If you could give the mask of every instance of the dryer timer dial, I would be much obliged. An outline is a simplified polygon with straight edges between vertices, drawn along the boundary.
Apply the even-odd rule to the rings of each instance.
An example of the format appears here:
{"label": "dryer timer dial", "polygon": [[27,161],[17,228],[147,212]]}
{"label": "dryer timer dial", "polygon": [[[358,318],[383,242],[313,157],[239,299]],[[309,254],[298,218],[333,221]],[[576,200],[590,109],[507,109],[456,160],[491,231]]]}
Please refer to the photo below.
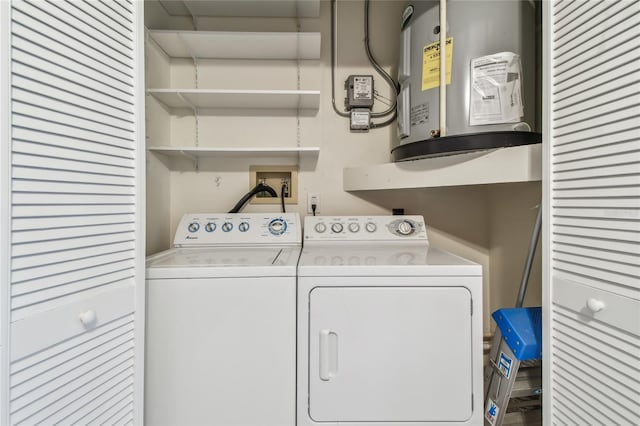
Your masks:
{"label": "dryer timer dial", "polygon": [[415,226],[411,221],[407,220],[402,220],[397,226],[397,230],[396,228],[397,233],[401,235],[406,236],[413,234],[415,231]]}

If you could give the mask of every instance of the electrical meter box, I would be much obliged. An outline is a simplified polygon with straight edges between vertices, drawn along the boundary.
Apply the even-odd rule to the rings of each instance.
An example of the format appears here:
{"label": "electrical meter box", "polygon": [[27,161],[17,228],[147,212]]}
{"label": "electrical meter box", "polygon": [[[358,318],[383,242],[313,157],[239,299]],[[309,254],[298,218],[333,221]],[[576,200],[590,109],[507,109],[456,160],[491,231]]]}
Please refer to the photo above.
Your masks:
{"label": "electrical meter box", "polygon": [[347,93],[347,97],[345,100],[347,110],[350,110],[354,108],[372,108],[374,103],[374,81],[372,75],[350,75],[345,82]]}

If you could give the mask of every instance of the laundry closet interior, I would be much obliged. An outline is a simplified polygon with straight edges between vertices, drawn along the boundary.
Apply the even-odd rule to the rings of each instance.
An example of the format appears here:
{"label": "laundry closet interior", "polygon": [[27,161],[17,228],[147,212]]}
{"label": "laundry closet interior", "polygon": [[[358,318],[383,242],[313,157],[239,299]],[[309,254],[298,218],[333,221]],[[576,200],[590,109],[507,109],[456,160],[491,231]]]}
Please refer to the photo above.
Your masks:
{"label": "laundry closet interior", "polygon": [[[532,424],[637,424],[640,420],[640,344],[639,117],[640,3],[636,1],[330,0],[127,0],[61,1],[13,0],[0,2],[1,109],[0,208],[0,424],[187,424],[296,426],[351,424],[366,426],[499,424],[504,411],[490,398],[486,371],[508,380],[513,359],[490,351],[492,336],[500,336],[492,312],[515,306],[524,275],[528,284],[523,306],[540,308],[543,324],[534,397],[544,405]],[[534,231],[542,216],[541,237]]]}
{"label": "laundry closet interior", "polygon": [[[394,208],[403,208],[407,214],[424,215],[432,243],[483,265],[485,333],[491,333],[490,313],[499,307],[514,305],[541,194],[541,145],[515,147],[498,158],[477,158],[483,164],[473,167],[474,156],[392,164],[389,151],[397,144],[395,125],[360,133],[349,132],[349,120],[335,115],[331,105],[331,1],[301,2],[303,17],[235,16],[244,14],[259,15],[261,10],[243,11],[242,1],[224,11],[230,16],[171,16],[159,2],[145,2],[146,46],[146,88],[152,89],[146,97],[147,183],[147,254],[152,254],[170,247],[178,222],[184,213],[228,211],[250,187],[250,167],[257,165],[293,165],[298,167],[297,204],[286,204],[287,211],[307,215],[307,193],[320,194],[319,215],[386,215]],[[376,91],[390,99],[388,85],[373,71],[365,53],[363,39],[364,2],[337,2],[337,44],[335,98],[340,109],[346,93],[342,82],[351,74],[375,75]],[[397,73],[400,28],[405,3],[393,1],[373,1],[370,7],[370,44],[373,55],[392,76]],[[193,30],[220,32],[219,38],[238,33],[245,51],[204,53],[202,58],[193,49],[216,45],[215,39],[200,38],[193,47],[181,42],[180,32]],[[210,96],[211,108],[202,94],[195,110],[178,95],[156,95],[155,89],[197,89],[247,91],[246,98]],[[250,48],[258,32],[287,32],[292,39],[273,59],[254,59],[265,55]],[[180,53],[171,58],[154,39],[154,30],[172,30],[174,40],[166,42],[181,46]],[[540,259],[537,255],[526,304],[540,305]],[[286,101],[251,91],[301,91]],[[278,212],[280,205],[248,204],[245,212]],[[297,13],[293,2],[274,2],[289,6],[282,14]],[[465,163],[474,170],[481,170],[478,174],[465,172]],[[376,108],[384,109],[387,105],[377,102]],[[188,13],[183,8],[173,13]],[[264,15],[273,13],[268,6]]]}

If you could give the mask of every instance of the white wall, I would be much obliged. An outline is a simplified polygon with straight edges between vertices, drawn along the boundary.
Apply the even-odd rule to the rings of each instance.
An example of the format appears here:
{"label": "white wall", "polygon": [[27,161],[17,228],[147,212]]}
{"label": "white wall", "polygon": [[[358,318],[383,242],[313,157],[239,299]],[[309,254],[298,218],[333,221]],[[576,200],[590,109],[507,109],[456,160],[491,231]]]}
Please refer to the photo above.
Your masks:
{"label": "white wall", "polygon": [[[416,190],[346,192],[342,190],[342,168],[388,162],[390,149],[396,143],[395,126],[364,133],[349,133],[347,120],[336,115],[331,107],[330,62],[330,2],[322,1],[320,19],[198,18],[198,30],[295,31],[299,21],[301,31],[322,31],[322,52],[320,61],[236,61],[200,60],[198,66],[198,86],[202,88],[265,88],[296,89],[299,64],[301,89],[321,89],[320,109],[315,116],[300,116],[299,138],[296,116],[244,110],[241,114],[210,110],[199,117],[198,138],[200,146],[314,146],[321,147],[318,159],[302,158],[299,164],[299,204],[287,209],[306,215],[306,192],[318,192],[321,196],[320,214],[388,214],[393,207],[405,208],[407,213],[424,215],[428,223],[431,242],[484,265],[484,286],[485,333],[491,328],[490,313],[498,306],[513,306],[536,211],[531,209],[539,200],[539,183]],[[296,160],[229,158],[200,160],[197,172],[189,159],[169,159],[149,153],[148,168],[148,252],[152,253],[169,247],[179,219],[186,212],[227,212],[249,188],[249,165],[290,164]],[[363,1],[338,1],[338,68],[336,72],[336,102],[341,108],[345,92],[342,84],[349,74],[374,74],[376,87],[384,96],[389,96],[389,89],[368,63],[363,46]],[[374,55],[383,67],[395,75],[398,56],[400,19],[405,1],[372,1],[370,45]],[[170,115],[152,99],[148,99],[148,143],[192,146],[195,142],[195,118],[191,115]],[[192,60],[169,60],[151,46],[148,53],[148,86],[168,84],[172,87],[196,87]],[[168,18],[157,5],[150,4],[147,25],[152,28],[193,29],[191,19]],[[539,303],[539,273],[534,273],[527,303]],[[248,205],[244,211],[278,211],[279,205]],[[376,111],[386,106],[377,102]],[[537,261],[534,271],[540,269]]]}

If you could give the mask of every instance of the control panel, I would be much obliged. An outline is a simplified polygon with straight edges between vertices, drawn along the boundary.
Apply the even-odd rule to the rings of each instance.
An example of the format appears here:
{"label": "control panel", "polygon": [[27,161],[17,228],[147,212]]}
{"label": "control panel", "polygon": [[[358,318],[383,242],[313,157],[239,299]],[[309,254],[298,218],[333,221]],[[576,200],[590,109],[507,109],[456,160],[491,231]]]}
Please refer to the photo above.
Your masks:
{"label": "control panel", "polygon": [[334,241],[338,240],[351,241],[399,241],[404,240],[427,241],[426,225],[422,216],[411,215],[410,216],[305,216],[304,237],[305,242],[312,241]]}
{"label": "control panel", "polygon": [[193,246],[201,246],[263,244],[301,244],[301,227],[299,215],[295,213],[240,213],[234,214],[228,213],[226,214],[184,214],[177,228],[174,240],[174,246],[180,247]]}

